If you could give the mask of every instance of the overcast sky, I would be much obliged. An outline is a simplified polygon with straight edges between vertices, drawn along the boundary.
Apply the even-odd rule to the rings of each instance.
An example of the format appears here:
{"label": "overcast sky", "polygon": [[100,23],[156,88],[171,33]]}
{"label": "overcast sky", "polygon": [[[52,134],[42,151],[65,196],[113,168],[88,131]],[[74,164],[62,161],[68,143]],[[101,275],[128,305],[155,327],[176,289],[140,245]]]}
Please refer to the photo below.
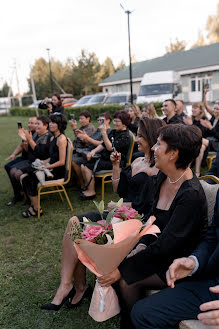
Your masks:
{"label": "overcast sky", "polygon": [[[98,0],[36,0],[9,0],[1,2],[0,21],[1,40],[0,63],[0,89],[4,81],[10,82],[14,60],[16,59],[18,76],[20,83],[21,92],[27,90],[26,80],[29,74],[30,66],[37,58],[42,57],[48,60],[46,48],[50,48],[50,54],[54,59],[64,62],[69,57],[76,59],[80,54],[81,49],[84,48],[90,52],[95,52],[101,63],[108,56],[113,59],[114,64],[118,64],[122,59],[128,64],[127,16],[120,7],[120,3],[134,11],[130,16],[131,32],[131,41],[132,55],[139,61],[161,56],[165,53],[165,46],[176,39],[187,41],[190,47],[197,39],[199,29],[204,32],[208,16],[216,14],[217,0],[202,1],[198,0]],[[14,76],[13,85],[13,91],[17,93],[17,89]]]}

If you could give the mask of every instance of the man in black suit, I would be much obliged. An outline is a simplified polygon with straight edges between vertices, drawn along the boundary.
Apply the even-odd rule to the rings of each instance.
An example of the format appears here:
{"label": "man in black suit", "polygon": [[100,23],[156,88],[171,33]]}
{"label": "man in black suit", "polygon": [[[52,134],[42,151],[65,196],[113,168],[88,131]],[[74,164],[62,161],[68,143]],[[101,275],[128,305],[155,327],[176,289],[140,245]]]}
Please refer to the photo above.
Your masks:
{"label": "man in black suit", "polygon": [[[205,238],[198,246],[194,252],[188,257],[181,258],[177,259],[172,263],[167,272],[167,283],[170,287],[163,290],[156,294],[138,301],[134,306],[131,314],[134,325],[136,329],[178,328],[178,322],[187,319],[200,319],[204,324],[211,325],[211,328],[219,328],[219,192],[218,192],[211,226],[208,231]],[[175,281],[185,278],[189,277],[185,280],[175,285]],[[204,313],[200,313],[200,309],[203,312],[208,311]]]}
{"label": "man in black suit", "polygon": [[[208,175],[213,175],[217,177],[219,177],[219,146],[217,152],[216,157],[213,162],[211,167],[207,174]],[[215,184],[215,182],[209,179],[209,180],[206,181],[210,184]]]}

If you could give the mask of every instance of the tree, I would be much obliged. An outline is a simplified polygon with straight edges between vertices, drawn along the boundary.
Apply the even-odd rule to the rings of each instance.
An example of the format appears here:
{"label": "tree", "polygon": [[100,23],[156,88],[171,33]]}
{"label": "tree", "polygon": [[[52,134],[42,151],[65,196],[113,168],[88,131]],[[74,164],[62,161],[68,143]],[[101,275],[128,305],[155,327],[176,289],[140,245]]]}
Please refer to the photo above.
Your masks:
{"label": "tree", "polygon": [[115,70],[115,68],[111,58],[109,57],[107,57],[104,62],[101,66],[100,71],[100,80],[102,80],[108,77],[113,74],[114,74]]}
{"label": "tree", "polygon": [[196,43],[191,46],[191,48],[193,48],[206,45],[206,42],[204,37],[201,31],[199,29],[198,33],[198,37]]}
{"label": "tree", "polygon": [[166,47],[165,47],[167,55],[168,54],[175,52],[180,51],[186,50],[185,49],[187,44],[185,40],[179,41],[176,37],[175,42],[172,42],[170,39],[170,45]]}
{"label": "tree", "polygon": [[0,97],[7,97],[8,96],[9,88],[10,88],[8,84],[7,83],[6,81],[3,85],[2,89],[0,91]]}
{"label": "tree", "polygon": [[115,72],[116,72],[126,67],[126,65],[124,61],[125,60],[121,60],[121,61],[115,68]]}
{"label": "tree", "polygon": [[219,2],[217,5],[217,11],[216,15],[209,16],[207,22],[206,28],[208,32],[207,38],[209,41],[209,43],[212,43],[219,42]]}
{"label": "tree", "polygon": [[77,89],[77,93],[81,92],[80,93],[80,95],[85,95],[98,92],[99,90],[98,84],[100,80],[100,74],[99,76],[100,69],[101,67],[98,59],[95,53],[88,53],[83,49],[81,50],[81,54],[77,59],[77,64],[73,63],[73,76],[74,88]]}

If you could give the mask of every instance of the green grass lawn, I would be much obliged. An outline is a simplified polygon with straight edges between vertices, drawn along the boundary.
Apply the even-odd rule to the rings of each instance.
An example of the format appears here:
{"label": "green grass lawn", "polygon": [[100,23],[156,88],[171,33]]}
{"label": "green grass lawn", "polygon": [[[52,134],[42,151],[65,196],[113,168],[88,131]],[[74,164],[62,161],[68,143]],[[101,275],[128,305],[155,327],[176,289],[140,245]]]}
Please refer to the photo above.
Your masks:
{"label": "green grass lawn", "polygon": [[[92,320],[88,314],[89,303],[85,300],[80,308],[68,311],[64,306],[59,312],[48,312],[40,310],[40,305],[51,301],[59,284],[60,274],[60,266],[62,239],[68,219],[74,214],[96,209],[92,201],[80,201],[75,187],[68,188],[67,191],[74,209],[73,213],[69,210],[66,200],[63,204],[57,195],[43,196],[41,204],[44,214],[39,220],[34,217],[25,220],[20,214],[25,210],[20,202],[13,207],[9,207],[5,204],[10,201],[13,195],[9,180],[4,169],[5,158],[10,155],[20,140],[17,134],[17,121],[22,121],[24,126],[28,118],[12,117],[0,117],[0,213],[0,328],[7,329],[56,329],[60,328],[65,329],[115,329],[119,327],[119,316],[102,323],[98,323]],[[118,200],[117,196],[113,194],[111,184],[106,185],[105,202]],[[97,186],[97,201],[100,201],[100,186]],[[66,135],[73,138],[72,131],[68,127]],[[88,281],[92,282],[92,276],[87,274]]]}

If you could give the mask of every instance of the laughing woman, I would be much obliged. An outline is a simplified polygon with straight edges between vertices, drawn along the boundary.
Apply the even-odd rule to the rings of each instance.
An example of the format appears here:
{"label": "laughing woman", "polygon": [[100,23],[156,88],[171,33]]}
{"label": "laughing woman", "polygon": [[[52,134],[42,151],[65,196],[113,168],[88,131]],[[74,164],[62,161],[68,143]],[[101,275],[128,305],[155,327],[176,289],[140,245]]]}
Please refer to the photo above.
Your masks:
{"label": "laughing woman", "polygon": [[124,313],[121,328],[130,328],[130,320],[126,321],[129,313],[134,303],[143,297],[146,289],[160,289],[166,287],[165,273],[169,266],[175,258],[189,255],[204,235],[207,227],[207,204],[204,192],[198,180],[189,167],[190,163],[196,158],[199,153],[202,142],[202,138],[200,130],[196,127],[179,124],[170,125],[161,128],[157,142],[153,147],[156,167],[161,171],[158,175],[157,180],[157,189],[155,193],[154,202],[150,214],[156,217],[156,224],[160,229],[161,232],[158,238],[147,235],[140,239],[139,243],[134,250],[123,261],[116,270],[99,278],[98,281],[103,286],[108,286],[119,281],[120,292],[119,293],[121,305]]}
{"label": "laughing woman", "polygon": [[[65,177],[65,164],[66,154],[67,140],[64,134],[64,130],[66,129],[67,123],[65,116],[58,112],[53,114],[49,118],[50,120],[49,127],[54,136],[51,139],[49,151],[50,158],[43,161],[46,163],[50,163],[44,166],[47,169],[51,169],[53,174],[53,179],[57,179]],[[35,174],[33,172],[28,175],[21,177],[22,183],[24,190],[31,200],[31,204],[30,208],[22,213],[22,217],[26,218],[37,215],[38,207],[38,201],[37,186],[39,182]],[[43,214],[42,209],[40,214]]]}

